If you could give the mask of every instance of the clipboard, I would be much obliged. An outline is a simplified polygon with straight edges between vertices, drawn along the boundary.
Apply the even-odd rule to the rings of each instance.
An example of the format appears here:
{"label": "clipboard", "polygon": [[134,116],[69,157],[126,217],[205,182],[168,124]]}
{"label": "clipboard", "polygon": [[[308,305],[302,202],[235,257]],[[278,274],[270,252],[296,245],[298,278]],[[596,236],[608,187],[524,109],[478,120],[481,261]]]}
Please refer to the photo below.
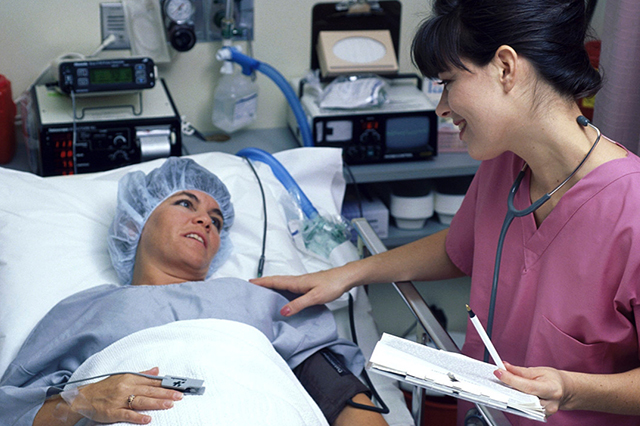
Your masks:
{"label": "clipboard", "polygon": [[460,354],[437,349],[385,333],[375,347],[366,368],[376,373],[460,399],[480,404],[541,422],[546,422],[545,413],[538,397],[521,392],[506,385],[495,378],[492,373],[497,367]]}

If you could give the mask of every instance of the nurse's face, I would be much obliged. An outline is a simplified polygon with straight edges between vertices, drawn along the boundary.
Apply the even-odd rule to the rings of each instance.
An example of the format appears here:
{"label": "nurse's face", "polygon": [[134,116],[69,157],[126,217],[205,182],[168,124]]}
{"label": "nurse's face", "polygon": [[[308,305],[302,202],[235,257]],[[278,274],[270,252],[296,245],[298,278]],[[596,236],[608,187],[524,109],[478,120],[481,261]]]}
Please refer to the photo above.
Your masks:
{"label": "nurse's face", "polygon": [[437,114],[442,117],[451,118],[460,131],[459,137],[467,146],[470,155],[474,158],[480,160],[491,159],[502,153],[506,149],[503,143],[505,134],[504,129],[508,128],[507,124],[502,118],[500,112],[504,101],[501,96],[502,86],[497,83],[496,73],[491,64],[484,67],[475,66],[467,61],[462,61],[470,71],[463,70],[453,67],[448,72],[443,72],[438,75],[444,87],[440,101],[436,109]]}
{"label": "nurse's face", "polygon": [[203,192],[195,190],[185,190],[172,195],[156,208],[147,221],[143,229],[138,248],[138,260],[151,263],[153,267],[161,270],[165,273],[188,281],[205,279],[209,266],[218,251],[220,244],[220,233],[223,223],[223,218],[218,203],[210,196]]}

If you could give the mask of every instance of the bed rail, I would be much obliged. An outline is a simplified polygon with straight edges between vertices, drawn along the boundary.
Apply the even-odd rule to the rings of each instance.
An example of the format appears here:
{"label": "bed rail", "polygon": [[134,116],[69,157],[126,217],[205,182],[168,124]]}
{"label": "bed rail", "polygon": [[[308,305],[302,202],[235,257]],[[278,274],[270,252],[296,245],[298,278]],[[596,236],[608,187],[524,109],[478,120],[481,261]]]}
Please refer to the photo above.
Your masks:
{"label": "bed rail", "polygon": [[[425,301],[411,281],[401,281],[392,283],[419,323],[434,343],[437,348],[459,353],[460,350],[450,336],[437,320]],[[360,239],[370,254],[375,254],[381,253],[388,250],[365,218],[355,218],[352,223],[357,232]],[[482,405],[476,404],[477,409],[482,415],[487,425],[496,426],[511,426],[503,412]],[[417,425],[422,424],[421,412],[423,391],[420,387],[414,387],[412,414]]]}

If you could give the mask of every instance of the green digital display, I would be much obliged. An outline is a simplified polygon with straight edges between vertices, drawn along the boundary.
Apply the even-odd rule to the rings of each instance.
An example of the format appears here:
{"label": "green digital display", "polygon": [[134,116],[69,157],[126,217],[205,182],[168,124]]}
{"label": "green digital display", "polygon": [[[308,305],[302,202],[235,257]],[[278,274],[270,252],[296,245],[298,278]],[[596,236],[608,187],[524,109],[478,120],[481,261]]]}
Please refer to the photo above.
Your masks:
{"label": "green digital display", "polygon": [[104,85],[124,83],[133,83],[134,76],[132,67],[119,67],[115,68],[89,68],[89,79],[91,84],[100,85]]}

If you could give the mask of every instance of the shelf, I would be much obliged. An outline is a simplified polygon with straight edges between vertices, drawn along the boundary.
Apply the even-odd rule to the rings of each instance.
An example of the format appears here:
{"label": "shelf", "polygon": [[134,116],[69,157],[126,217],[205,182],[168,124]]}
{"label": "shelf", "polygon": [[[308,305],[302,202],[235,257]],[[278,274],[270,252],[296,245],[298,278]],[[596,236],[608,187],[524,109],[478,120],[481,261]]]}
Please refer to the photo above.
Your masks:
{"label": "shelf", "polygon": [[425,226],[419,229],[400,229],[390,223],[389,228],[388,237],[381,239],[387,248],[391,248],[406,244],[421,238],[438,232],[447,228],[448,226],[441,223],[435,218],[429,218]]}
{"label": "shelf", "polygon": [[[369,183],[416,179],[474,175],[481,162],[471,158],[467,153],[441,153],[432,159],[421,161],[386,163],[359,165],[351,165],[350,169],[357,183]],[[272,129],[254,129],[242,130],[233,134],[228,142],[203,142],[193,137],[184,137],[184,143],[190,154],[212,151],[221,151],[234,154],[241,149],[249,147],[257,147],[272,153],[288,149],[300,147],[289,128],[274,128]],[[345,177],[349,183],[350,179],[345,169]]]}
{"label": "shelf", "polygon": [[[351,171],[357,183],[370,183],[402,180],[459,176],[476,174],[480,162],[473,159],[466,153],[442,153],[433,159],[421,161],[359,165],[350,166]],[[294,148],[299,146],[291,132],[288,128],[275,128],[271,129],[254,129],[242,130],[232,134],[228,142],[204,142],[193,136],[183,136],[183,144],[186,154],[195,154],[213,151],[219,151],[234,154],[241,149],[249,147],[258,147],[271,153]],[[28,171],[27,154],[23,143],[20,143],[15,157],[11,163],[3,166],[12,169]],[[345,170],[345,177],[349,183],[350,178]]]}
{"label": "shelf", "polygon": [[480,165],[480,161],[475,160],[465,153],[443,153],[430,160],[398,163],[384,163],[378,164],[356,165],[350,167],[356,182],[363,183],[385,182],[402,180],[436,178],[470,175],[474,175]]}

